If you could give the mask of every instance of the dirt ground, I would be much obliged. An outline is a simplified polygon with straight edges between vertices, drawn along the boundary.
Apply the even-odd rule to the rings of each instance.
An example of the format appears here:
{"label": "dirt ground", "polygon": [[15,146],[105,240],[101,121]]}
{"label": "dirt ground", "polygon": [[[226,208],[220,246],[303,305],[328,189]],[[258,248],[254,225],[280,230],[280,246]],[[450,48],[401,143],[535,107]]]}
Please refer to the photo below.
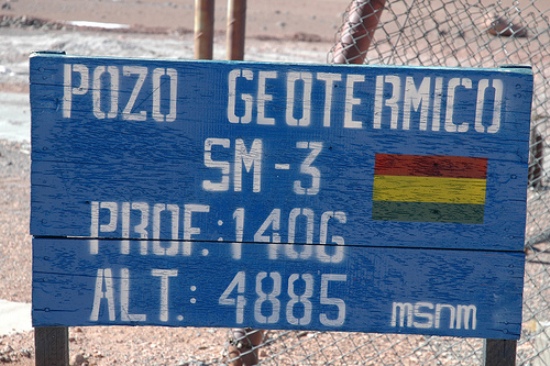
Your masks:
{"label": "dirt ground", "polygon": [[[60,21],[86,21],[124,24],[155,29],[167,29],[191,32],[194,27],[194,8],[195,0],[46,0],[0,0],[0,14],[8,14],[14,16],[27,16]],[[249,0],[247,4],[246,29],[247,37],[274,38],[287,38],[308,36],[321,41],[333,41],[336,30],[342,23],[342,14],[351,0],[305,0],[301,1],[291,0]],[[228,1],[218,0],[215,4],[215,30],[222,34],[225,30],[227,19],[227,9]],[[550,9],[550,1],[535,1],[536,6],[543,14]],[[493,0],[468,0],[468,3],[489,5],[496,2]],[[506,8],[515,4],[517,0],[498,0],[502,7]],[[518,6],[525,6],[533,0],[520,0]],[[446,1],[431,1],[433,8],[437,8],[439,3],[446,3]],[[399,7],[403,7],[405,3],[393,2]]]}
{"label": "dirt ground", "polygon": [[[111,23],[118,23],[151,28],[165,28],[192,31],[194,27],[194,8],[195,0],[51,0],[44,1],[29,0],[0,0],[1,13],[16,16],[26,16],[63,21],[87,21]],[[263,0],[250,0],[247,4],[247,36],[291,37],[298,33],[307,33],[325,40],[332,40],[337,28],[341,23],[341,15],[348,4],[349,0],[319,0],[311,1],[279,0],[275,1]],[[227,1],[218,0],[215,4],[215,29],[220,32],[225,30],[227,19]]]}

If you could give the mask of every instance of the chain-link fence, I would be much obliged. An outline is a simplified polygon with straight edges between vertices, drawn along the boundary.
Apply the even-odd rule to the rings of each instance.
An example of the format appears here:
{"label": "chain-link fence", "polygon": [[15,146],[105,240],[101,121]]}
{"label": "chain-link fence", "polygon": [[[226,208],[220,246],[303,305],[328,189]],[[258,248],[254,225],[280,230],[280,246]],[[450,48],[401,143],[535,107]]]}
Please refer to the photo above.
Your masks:
{"label": "chain-link fence", "polygon": [[[462,0],[355,0],[350,2],[333,48],[329,54],[329,62],[407,65],[478,67],[493,67],[512,64],[529,64],[533,66],[534,86],[531,125],[532,130],[526,237],[526,263],[522,336],[517,345],[517,365],[550,365],[550,189],[550,159],[548,159],[550,138],[550,79],[550,23],[548,17],[549,2],[545,0],[516,1]],[[483,340],[439,337],[343,333],[269,331],[264,336],[264,344],[251,350],[259,353],[261,365],[317,365],[321,364],[350,365],[479,365],[484,363]]]}

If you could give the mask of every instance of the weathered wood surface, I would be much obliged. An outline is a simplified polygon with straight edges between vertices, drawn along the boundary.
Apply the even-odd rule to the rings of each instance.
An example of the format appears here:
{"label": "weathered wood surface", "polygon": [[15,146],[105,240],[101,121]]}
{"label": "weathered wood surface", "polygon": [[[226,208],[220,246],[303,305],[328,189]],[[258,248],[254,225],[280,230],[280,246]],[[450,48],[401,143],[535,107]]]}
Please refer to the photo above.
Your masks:
{"label": "weathered wood surface", "polygon": [[[31,58],[32,157],[31,232],[35,238],[33,319],[36,325],[109,324],[123,322],[120,303],[125,286],[133,286],[130,313],[146,315],[126,318],[133,324],[245,326],[296,329],[293,319],[301,316],[286,313],[291,294],[299,294],[298,307],[311,303],[311,320],[298,326],[310,329],[329,329],[320,319],[329,325],[344,302],[350,310],[339,330],[457,335],[511,339],[519,337],[530,109],[532,78],[529,68],[471,69],[267,64],[223,62],[163,61],[36,55]],[[187,304],[187,281],[201,276],[215,286],[191,315],[178,322],[178,308]],[[436,309],[458,316],[458,305],[476,307],[476,330],[457,326],[435,328]],[[112,276],[115,322],[104,317],[111,295],[101,295],[101,317],[90,323],[90,307],[97,292],[105,291]],[[168,320],[159,322],[159,287],[162,280],[175,285]],[[254,313],[259,294],[269,294],[269,279],[255,280],[271,273],[280,273],[280,289]],[[394,302],[404,305],[412,325],[398,329],[390,326]],[[280,315],[265,324],[257,321],[279,303]],[[222,294],[241,269],[246,280],[235,280],[231,299]],[[242,324],[227,315],[244,301]],[[324,283],[330,293],[321,293],[319,283]],[[372,284],[377,291],[366,291]]]}
{"label": "weathered wood surface", "polygon": [[[47,324],[80,325],[134,325],[250,327],[256,329],[312,329],[332,331],[356,331],[386,333],[430,334],[503,339],[516,339],[520,335],[523,274],[523,257],[520,253],[480,252],[346,246],[338,253],[333,247],[320,254],[314,246],[280,244],[274,245],[242,244],[242,260],[233,260],[231,243],[196,242],[192,244],[190,256],[141,254],[143,242],[130,241],[130,254],[121,254],[122,242],[113,240],[100,241],[98,254],[90,254],[90,241],[81,239],[34,239],[33,318],[36,327]],[[295,254],[311,256],[308,260],[295,259]],[[276,252],[278,259],[270,259],[270,253]],[[171,242],[161,242],[160,246],[169,247]]]}
{"label": "weathered wood surface", "polygon": [[[345,211],[347,223],[338,228],[348,242],[358,245],[511,250],[520,250],[523,244],[528,152],[531,75],[511,69],[497,71],[485,70],[315,66],[123,60],[40,56],[31,59],[31,84],[33,119],[32,234],[43,236],[94,236],[116,238],[122,235],[120,222],[114,231],[90,232],[91,202],[145,202],[152,212],[154,204],[178,205],[181,216],[187,203],[210,205],[210,214],[198,219],[202,229],[198,240],[234,239],[234,225],[217,225],[218,220],[229,223],[236,208],[244,208],[247,214],[243,241],[254,241],[254,233],[274,208],[280,208],[285,216],[294,208],[310,208],[318,218],[324,212]],[[393,154],[476,158],[488,160],[482,225],[372,220],[374,165],[377,154]],[[502,99],[495,102],[492,89],[485,91],[480,115],[486,132],[476,132],[477,90],[495,79],[502,80]],[[424,98],[416,111],[405,96],[410,77],[417,84],[430,81],[430,93],[423,91],[416,96]],[[494,105],[498,105],[498,133],[490,133],[492,125]],[[170,225],[162,225],[158,237],[172,239]],[[471,88],[453,85],[457,80],[470,80]],[[109,220],[109,211],[100,210],[100,221]],[[430,107],[439,103],[439,118]],[[141,237],[135,230],[128,230],[129,237]],[[435,87],[441,89],[442,96],[435,98]],[[383,85],[383,93],[377,92],[376,83]],[[286,219],[280,230],[286,234]],[[452,131],[459,126],[467,132]],[[426,118],[425,131],[420,123]],[[379,117],[380,128],[374,127]]]}

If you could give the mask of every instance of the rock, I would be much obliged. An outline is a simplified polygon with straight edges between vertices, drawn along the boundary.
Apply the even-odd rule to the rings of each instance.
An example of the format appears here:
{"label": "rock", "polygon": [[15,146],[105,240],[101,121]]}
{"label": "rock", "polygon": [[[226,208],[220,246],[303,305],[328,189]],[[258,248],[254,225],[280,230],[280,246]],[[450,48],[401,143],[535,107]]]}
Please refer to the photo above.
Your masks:
{"label": "rock", "polygon": [[0,356],[0,363],[11,363],[12,361],[12,359],[8,356]]}
{"label": "rock", "polygon": [[486,19],[486,24],[488,28],[488,33],[495,36],[516,37],[527,37],[528,33],[527,28],[523,25],[514,23],[510,20],[504,17],[496,15],[488,15]]}
{"label": "rock", "polygon": [[78,353],[71,356],[69,364],[71,365],[69,366],[82,366],[88,362],[87,358],[82,354],[80,353]]}
{"label": "rock", "polygon": [[20,355],[27,358],[31,358],[32,357],[32,353],[31,350],[25,348],[21,349],[20,354]]}
{"label": "rock", "polygon": [[7,345],[0,350],[0,355],[6,355],[10,354],[13,350],[13,348],[9,345]]}
{"label": "rock", "polygon": [[319,35],[302,32],[296,32],[292,37],[292,39],[296,41],[307,42],[320,42],[323,40],[322,39]]}

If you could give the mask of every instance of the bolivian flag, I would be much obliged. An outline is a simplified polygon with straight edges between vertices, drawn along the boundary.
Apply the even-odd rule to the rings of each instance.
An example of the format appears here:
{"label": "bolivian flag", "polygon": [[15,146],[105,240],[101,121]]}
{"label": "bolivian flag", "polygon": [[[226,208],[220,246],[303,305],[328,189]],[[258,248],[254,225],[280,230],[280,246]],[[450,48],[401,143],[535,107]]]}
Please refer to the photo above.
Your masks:
{"label": "bolivian flag", "polygon": [[484,210],[486,194],[487,159],[455,156],[429,156],[382,154],[376,154],[373,190],[373,203],[372,216],[373,220],[416,222],[433,222],[475,224],[482,224],[484,219]]}

